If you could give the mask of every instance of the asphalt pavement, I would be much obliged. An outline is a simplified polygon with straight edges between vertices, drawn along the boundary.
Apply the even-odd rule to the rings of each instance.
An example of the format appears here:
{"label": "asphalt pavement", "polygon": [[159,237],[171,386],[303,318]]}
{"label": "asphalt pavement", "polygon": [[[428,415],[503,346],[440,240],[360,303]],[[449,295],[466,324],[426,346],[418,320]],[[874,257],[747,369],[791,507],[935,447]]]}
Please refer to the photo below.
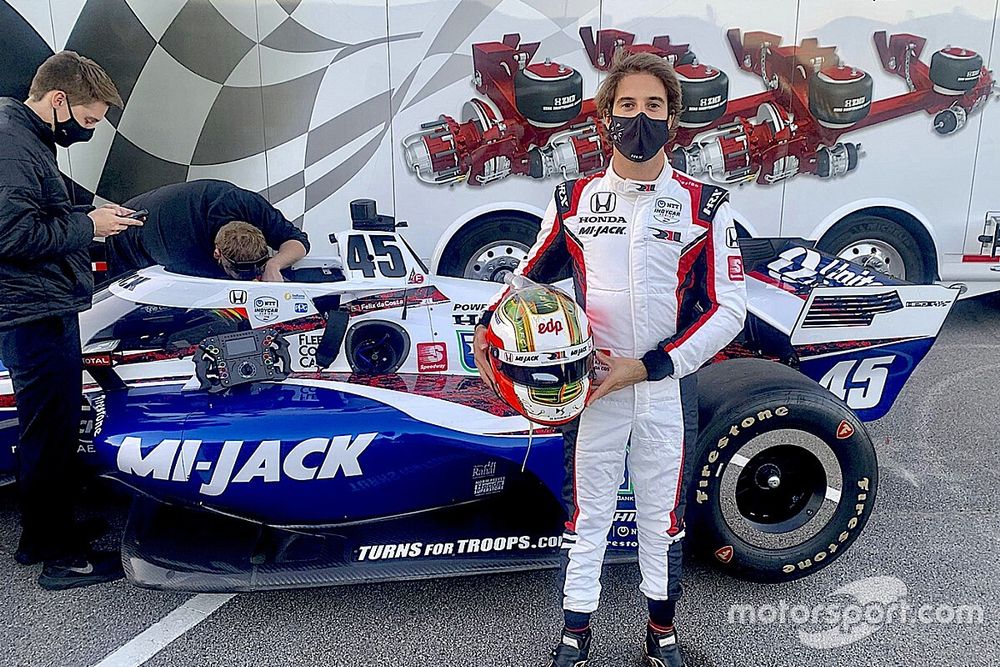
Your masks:
{"label": "asphalt pavement", "polygon": [[[948,320],[941,338],[909,381],[889,416],[869,425],[882,465],[880,495],[869,526],[853,547],[829,567],[795,583],[766,585],[735,580],[704,564],[690,564],[678,617],[679,634],[690,666],[780,667],[934,665],[1000,665],[1000,473],[998,467],[1000,356],[1000,295],[960,302]],[[18,567],[11,558],[17,534],[12,490],[0,489],[0,580],[5,581],[0,611],[0,665],[93,666],[126,645],[103,666],[137,664],[135,655],[154,654],[145,664],[158,667],[189,665],[470,666],[542,665],[561,623],[555,571],[236,595],[209,615],[189,609],[207,601],[190,595],[142,590],[123,582],[62,593],[43,592],[33,581],[39,569]],[[595,616],[592,666],[638,666],[644,622],[636,565],[620,565],[605,569],[602,607]],[[104,497],[90,503],[120,528],[123,510]],[[200,622],[185,631],[177,619],[191,615]],[[839,603],[839,626],[828,614]],[[850,614],[868,613],[870,624]],[[172,633],[180,636],[156,652]]]}

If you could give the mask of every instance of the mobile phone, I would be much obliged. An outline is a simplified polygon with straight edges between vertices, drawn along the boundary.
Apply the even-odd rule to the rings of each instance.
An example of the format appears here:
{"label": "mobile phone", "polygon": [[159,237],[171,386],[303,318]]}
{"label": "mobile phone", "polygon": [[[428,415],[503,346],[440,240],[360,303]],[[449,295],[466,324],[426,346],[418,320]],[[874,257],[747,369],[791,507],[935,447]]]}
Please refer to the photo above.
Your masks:
{"label": "mobile phone", "polygon": [[142,209],[144,210],[139,210],[135,212],[124,217],[135,220],[145,220],[148,216],[148,210]]}

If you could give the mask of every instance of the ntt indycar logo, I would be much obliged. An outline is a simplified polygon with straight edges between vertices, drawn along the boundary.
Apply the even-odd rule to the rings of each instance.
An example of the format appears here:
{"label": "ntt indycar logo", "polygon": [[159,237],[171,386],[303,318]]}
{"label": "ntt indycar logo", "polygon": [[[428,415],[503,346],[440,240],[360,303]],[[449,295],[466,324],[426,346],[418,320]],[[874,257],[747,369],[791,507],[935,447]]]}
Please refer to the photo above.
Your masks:
{"label": "ntt indycar logo", "polygon": [[225,441],[221,447],[204,447],[201,440],[164,439],[144,452],[141,439],[137,437],[125,437],[117,454],[117,467],[122,473],[142,478],[181,483],[188,482],[195,473],[205,480],[199,487],[199,493],[212,497],[222,495],[231,484],[244,484],[259,480],[265,483],[276,483],[283,480],[306,481],[335,479],[342,470],[344,478],[363,475],[359,459],[379,433],[366,433],[357,435],[340,435],[332,438],[316,437],[299,442],[283,453],[281,440],[265,440],[258,443],[244,463],[237,468],[240,453],[253,444],[240,440]]}

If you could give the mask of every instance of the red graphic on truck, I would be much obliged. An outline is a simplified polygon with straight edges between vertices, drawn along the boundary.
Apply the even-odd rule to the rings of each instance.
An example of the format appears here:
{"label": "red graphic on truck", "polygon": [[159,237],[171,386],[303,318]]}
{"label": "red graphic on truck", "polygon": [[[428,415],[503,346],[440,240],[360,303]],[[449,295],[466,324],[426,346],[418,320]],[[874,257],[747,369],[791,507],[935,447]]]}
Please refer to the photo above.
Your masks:
{"label": "red graphic on truck", "polygon": [[[862,154],[860,144],[842,141],[844,134],[920,111],[933,115],[933,130],[944,136],[958,132],[991,95],[995,82],[980,53],[954,46],[934,52],[929,65],[920,60],[927,39],[911,34],[874,33],[875,46],[884,69],[904,80],[908,92],[875,101],[871,74],[842,62],[833,46],[820,46],[817,38],[804,38],[798,46],[784,46],[779,35],[759,31],[743,34],[735,27],[726,34],[738,67],[760,78],[767,90],[745,98],[729,99],[729,77],[722,69],[700,63],[688,44],[672,43],[669,36],[657,36],[648,44],[635,43],[635,34],[613,29],[594,31],[585,25],[579,33],[593,67],[606,72],[620,52],[651,52],[670,61],[684,87],[680,126],[666,147],[673,165],[689,174],[727,185],[750,181],[771,185],[805,172],[823,178],[842,176],[856,169]],[[464,105],[460,121],[444,114],[403,140],[405,160],[421,181],[442,185],[463,182],[481,187],[514,174],[540,178],[586,175],[605,168],[612,152],[602,123],[598,121],[593,99],[583,99],[583,76],[572,68],[548,60],[532,63],[540,43],[521,43],[519,34],[507,34],[502,41],[473,44],[474,84],[484,98],[474,98]]]}

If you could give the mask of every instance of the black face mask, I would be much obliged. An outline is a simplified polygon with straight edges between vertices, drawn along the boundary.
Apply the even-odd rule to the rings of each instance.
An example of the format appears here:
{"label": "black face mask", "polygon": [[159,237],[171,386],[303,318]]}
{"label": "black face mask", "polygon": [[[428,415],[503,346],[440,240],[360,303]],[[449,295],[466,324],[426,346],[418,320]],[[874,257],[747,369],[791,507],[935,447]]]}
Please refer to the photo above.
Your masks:
{"label": "black face mask", "polygon": [[634,162],[645,162],[653,158],[659,152],[663,151],[665,145],[669,139],[669,125],[667,120],[650,119],[644,112],[632,117],[612,115],[608,130],[612,142],[627,159]]}
{"label": "black face mask", "polygon": [[78,123],[73,115],[69,102],[67,97],[67,107],[71,117],[63,122],[57,119],[56,109],[53,107],[54,134],[54,140],[57,145],[64,147],[68,147],[73,144],[80,142],[85,142],[90,140],[94,133],[94,129],[87,129]]}

